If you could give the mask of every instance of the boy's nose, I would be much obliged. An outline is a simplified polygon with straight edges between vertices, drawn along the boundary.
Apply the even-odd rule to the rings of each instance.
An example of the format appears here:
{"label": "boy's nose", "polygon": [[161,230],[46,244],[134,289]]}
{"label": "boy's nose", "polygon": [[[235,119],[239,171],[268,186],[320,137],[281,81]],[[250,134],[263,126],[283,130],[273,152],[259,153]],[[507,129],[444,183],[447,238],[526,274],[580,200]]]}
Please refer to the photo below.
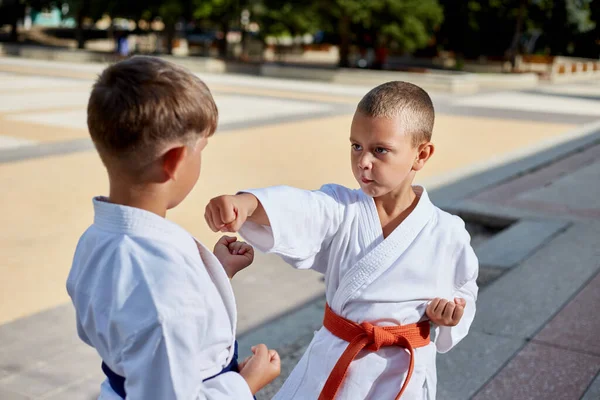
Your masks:
{"label": "boy's nose", "polygon": [[371,160],[368,153],[366,153],[360,157],[358,161],[358,165],[360,169],[369,169],[371,165]]}

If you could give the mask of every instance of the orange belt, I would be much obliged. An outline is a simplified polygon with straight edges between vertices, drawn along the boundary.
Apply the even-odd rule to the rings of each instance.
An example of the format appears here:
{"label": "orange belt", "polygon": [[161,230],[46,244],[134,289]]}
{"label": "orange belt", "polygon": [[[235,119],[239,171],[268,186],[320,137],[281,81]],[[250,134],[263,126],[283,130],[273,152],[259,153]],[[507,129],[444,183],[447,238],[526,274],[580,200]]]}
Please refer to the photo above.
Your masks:
{"label": "orange belt", "polygon": [[328,378],[318,400],[333,400],[346,376],[350,364],[362,349],[376,352],[382,347],[397,346],[407,349],[410,354],[410,363],[406,378],[396,399],[397,400],[401,397],[411,377],[414,367],[414,348],[427,346],[430,342],[430,321],[423,321],[412,325],[379,327],[366,322],[358,324],[335,314],[327,304],[325,309],[324,322],[324,327],[337,337],[350,343],[336,364]]}

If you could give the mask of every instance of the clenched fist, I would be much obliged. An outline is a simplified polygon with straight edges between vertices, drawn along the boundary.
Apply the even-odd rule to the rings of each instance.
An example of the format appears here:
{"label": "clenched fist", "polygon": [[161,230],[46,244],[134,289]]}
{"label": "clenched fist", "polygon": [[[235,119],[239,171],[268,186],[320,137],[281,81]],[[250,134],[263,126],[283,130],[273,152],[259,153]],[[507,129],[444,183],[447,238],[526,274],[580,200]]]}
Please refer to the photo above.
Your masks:
{"label": "clenched fist", "polygon": [[426,314],[430,321],[439,326],[456,326],[460,321],[464,313],[464,309],[466,305],[466,301],[461,298],[455,298],[453,302],[444,299],[436,298],[431,301],[426,310]]}
{"label": "clenched fist", "polygon": [[215,232],[237,232],[248,218],[254,212],[258,206],[258,200],[251,194],[244,193],[237,195],[223,195],[212,199],[206,207],[205,212],[205,219],[210,228]]}

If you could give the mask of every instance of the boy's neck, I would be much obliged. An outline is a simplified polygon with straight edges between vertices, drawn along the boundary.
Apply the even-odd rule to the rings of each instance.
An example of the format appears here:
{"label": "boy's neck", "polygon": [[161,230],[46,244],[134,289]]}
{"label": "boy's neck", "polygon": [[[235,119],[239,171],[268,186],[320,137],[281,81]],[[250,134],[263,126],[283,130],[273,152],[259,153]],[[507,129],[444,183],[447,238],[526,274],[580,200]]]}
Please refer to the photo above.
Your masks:
{"label": "boy's neck", "polygon": [[124,187],[121,185],[113,185],[111,181],[109,196],[108,200],[112,203],[142,209],[158,215],[162,217],[166,217],[167,207],[166,201],[164,201],[160,191],[150,185],[128,185],[128,187]]}
{"label": "boy's neck", "polygon": [[374,198],[375,203],[380,214],[393,218],[404,212],[414,204],[417,196],[412,187],[410,184],[380,197]]}
{"label": "boy's neck", "polygon": [[380,222],[384,238],[390,235],[407,217],[414,209],[418,203],[419,200],[411,185],[407,188],[400,191],[396,191],[374,199]]}

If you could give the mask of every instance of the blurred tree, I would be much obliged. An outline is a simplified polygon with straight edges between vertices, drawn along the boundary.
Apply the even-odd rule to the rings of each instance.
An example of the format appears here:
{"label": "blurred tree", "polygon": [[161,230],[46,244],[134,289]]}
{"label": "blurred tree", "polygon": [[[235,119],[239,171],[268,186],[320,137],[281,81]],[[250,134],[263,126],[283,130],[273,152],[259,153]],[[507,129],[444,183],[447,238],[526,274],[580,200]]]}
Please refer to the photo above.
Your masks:
{"label": "blurred tree", "polygon": [[318,3],[316,7],[321,18],[320,24],[338,32],[340,43],[340,67],[349,67],[350,44],[356,39],[352,33],[355,27],[373,32],[382,37],[386,41],[394,43],[403,51],[410,52],[426,45],[429,40],[433,35],[434,28],[442,22],[443,18],[442,9],[437,0],[330,0],[332,1]]}
{"label": "blurred tree", "polygon": [[238,24],[242,9],[249,4],[244,0],[193,0],[193,17],[197,19],[204,19],[216,23],[220,30],[222,35],[218,43],[220,57],[227,57],[227,48],[228,50],[227,36],[230,31],[231,27]]}
{"label": "blurred tree", "polygon": [[592,18],[593,7],[597,7],[592,0],[539,0],[541,12],[539,16],[539,24],[544,32],[543,37],[543,41],[549,53],[555,55],[574,55],[587,56],[586,51],[578,51],[578,48],[587,47],[587,42],[592,44],[593,40],[588,39],[588,34],[595,30],[595,24]]}
{"label": "blurred tree", "polygon": [[41,9],[52,6],[56,2],[49,0],[0,0],[0,24],[7,23],[11,25],[11,31],[9,41],[18,42],[18,22],[25,17],[25,11],[27,7],[32,7],[37,9]]}
{"label": "blurred tree", "polygon": [[304,0],[259,0],[251,3],[251,8],[256,19],[259,23],[261,27],[261,36],[265,37],[269,35],[287,35],[294,36],[306,33],[312,33],[320,28],[320,22],[317,7],[313,4]]}
{"label": "blurred tree", "polygon": [[590,0],[468,0],[457,2],[453,0],[439,0],[444,8],[445,19],[437,35],[438,42],[444,49],[454,51],[458,57],[476,58],[480,56],[505,57],[513,62],[516,55],[524,52],[535,51],[535,48],[545,48],[547,53],[556,55],[573,53],[575,47],[594,42],[588,38],[596,28],[593,11],[599,2]]}
{"label": "blurred tree", "polygon": [[166,0],[162,1],[158,1],[155,5],[155,12],[157,16],[160,16],[165,26],[165,30],[166,50],[167,54],[172,54],[173,46],[176,30],[176,24],[181,17],[183,16],[185,8],[184,0]]}

